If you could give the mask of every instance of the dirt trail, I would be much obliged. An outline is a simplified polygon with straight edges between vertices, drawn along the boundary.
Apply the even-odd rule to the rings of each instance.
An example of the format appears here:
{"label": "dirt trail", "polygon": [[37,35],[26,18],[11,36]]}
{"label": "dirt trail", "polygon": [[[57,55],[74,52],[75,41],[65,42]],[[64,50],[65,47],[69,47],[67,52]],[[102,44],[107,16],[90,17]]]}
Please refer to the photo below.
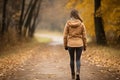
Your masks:
{"label": "dirt trail", "polygon": [[[33,50],[34,54],[31,59],[26,62],[23,66],[19,67],[19,69],[12,74],[9,78],[3,79],[6,80],[71,80],[70,74],[69,61],[69,56],[67,52],[67,51],[64,50],[62,45],[58,44],[54,45],[48,44],[46,44],[41,47],[41,45],[39,45],[38,49]],[[116,74],[114,74],[110,72],[106,71],[106,69],[101,67],[98,67],[94,65],[90,65],[88,61],[86,61],[83,57],[82,59],[81,72],[80,76],[81,74],[81,80],[120,80],[120,76]],[[54,42],[53,40],[52,44]]]}

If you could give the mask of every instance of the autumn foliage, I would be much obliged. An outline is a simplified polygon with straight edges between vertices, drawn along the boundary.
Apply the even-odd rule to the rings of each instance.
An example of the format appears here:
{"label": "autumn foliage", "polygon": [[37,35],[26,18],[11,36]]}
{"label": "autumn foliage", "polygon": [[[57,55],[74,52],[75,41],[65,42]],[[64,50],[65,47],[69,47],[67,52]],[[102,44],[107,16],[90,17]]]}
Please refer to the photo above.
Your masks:
{"label": "autumn foliage", "polygon": [[[103,20],[103,23],[106,36],[108,43],[115,43],[120,42],[120,9],[119,7],[120,1],[116,0],[101,0],[101,7],[97,10],[97,14],[95,15],[100,16],[101,16]],[[90,36],[95,36],[94,20],[94,0],[69,0],[66,6],[67,9],[77,8],[75,9],[79,10],[81,16],[83,17],[85,25],[86,25],[88,34]]]}

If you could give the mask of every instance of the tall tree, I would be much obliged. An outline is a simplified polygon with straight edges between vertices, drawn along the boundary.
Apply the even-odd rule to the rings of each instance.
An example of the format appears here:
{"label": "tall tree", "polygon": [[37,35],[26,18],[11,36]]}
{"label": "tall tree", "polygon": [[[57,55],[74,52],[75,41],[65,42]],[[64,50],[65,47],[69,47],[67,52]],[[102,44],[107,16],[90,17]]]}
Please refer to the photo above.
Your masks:
{"label": "tall tree", "polygon": [[[30,1],[27,8],[25,10],[26,3],[25,5],[26,0],[22,0],[21,13],[19,21],[19,32],[18,32],[21,37],[22,33],[24,36],[25,33],[24,32],[26,31],[25,27],[26,29],[25,24],[26,22],[30,11],[32,6],[32,4],[34,0],[30,0]],[[24,29],[24,31],[21,30]]]}
{"label": "tall tree", "polygon": [[24,10],[25,6],[25,0],[22,0],[21,2],[22,4],[21,9],[21,13],[19,23],[19,35],[23,34],[22,33],[22,29],[23,19],[24,12],[25,8]]}
{"label": "tall tree", "polygon": [[34,11],[35,13],[33,20],[33,23],[30,29],[29,34],[30,32],[29,36],[32,37],[33,37],[35,30],[37,25],[36,24],[37,18],[39,14],[41,4],[42,0],[39,0],[38,5],[36,11]]}
{"label": "tall tree", "polygon": [[31,8],[31,6],[34,0],[30,0],[29,4],[25,13],[24,17],[23,18],[23,22],[22,24],[23,26],[28,15]]}
{"label": "tall tree", "polygon": [[106,45],[107,43],[104,29],[103,22],[101,15],[97,15],[100,14],[98,10],[100,10],[101,2],[101,0],[94,0],[95,2],[95,16],[94,14],[95,27],[96,38],[97,44]]}
{"label": "tall tree", "polygon": [[1,31],[4,36],[4,33],[6,29],[6,11],[7,1],[9,0],[3,0],[3,8],[2,21],[2,30]]}
{"label": "tall tree", "polygon": [[38,1],[39,0],[35,0],[31,6],[30,11],[29,12],[25,23],[24,36],[27,34],[27,30],[30,31],[29,28],[30,30],[29,26],[30,28],[33,17],[33,12],[35,11],[36,5]]}

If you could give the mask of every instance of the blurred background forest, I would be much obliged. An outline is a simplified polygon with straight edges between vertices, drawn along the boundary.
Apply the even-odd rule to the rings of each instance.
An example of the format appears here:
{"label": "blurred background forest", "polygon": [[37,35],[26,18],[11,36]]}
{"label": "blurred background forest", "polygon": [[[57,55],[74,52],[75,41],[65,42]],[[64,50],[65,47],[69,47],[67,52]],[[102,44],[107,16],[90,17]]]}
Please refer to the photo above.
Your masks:
{"label": "blurred background forest", "polygon": [[[17,67],[24,64],[28,61],[32,63],[37,63],[34,65],[32,64],[33,68],[30,65],[25,67],[31,67],[30,70],[37,69],[35,72],[41,72],[39,70],[43,70],[43,72],[48,71],[52,68],[57,64],[62,65],[63,73],[65,76],[64,71],[67,71],[67,69],[63,69],[68,62],[65,60],[68,59],[67,55],[65,51],[62,42],[62,35],[65,24],[68,19],[70,19],[70,12],[72,9],[76,9],[79,11],[80,15],[83,19],[83,21],[85,24],[87,32],[87,38],[89,42],[91,42],[88,46],[86,52],[82,56],[83,61],[103,67],[108,67],[100,71],[95,71],[95,73],[90,72],[96,70],[94,68],[87,65],[82,65],[86,67],[83,71],[83,74],[86,70],[90,75],[84,75],[85,78],[90,78],[99,77],[96,79],[90,79],[92,80],[119,80],[120,78],[116,76],[116,71],[120,76],[120,0],[0,0],[0,80],[15,80],[13,79],[9,79],[8,75],[6,78],[5,74],[15,76],[13,77],[17,77],[12,74],[17,70]],[[27,72],[30,73],[27,75],[31,74],[34,79],[26,79],[27,80],[37,80],[39,79],[35,79],[34,72]],[[48,45],[51,43],[55,43],[56,44],[56,42],[61,44],[60,45]],[[24,67],[22,67],[21,70],[24,74]],[[63,62],[65,65],[59,63],[59,61]],[[102,78],[100,74],[96,74],[97,72],[103,75]],[[108,79],[104,78],[103,76],[110,78]],[[115,78],[113,79],[112,78],[114,74]],[[24,80],[22,79],[14,79],[17,80]],[[55,65],[48,65],[49,63]],[[61,60],[57,59],[59,58],[63,59]],[[53,68],[57,69],[57,66]],[[56,70],[60,73],[61,71]],[[28,78],[30,77],[31,78],[31,76],[27,76]],[[91,77],[91,75],[94,76],[95,77]],[[44,64],[46,67],[43,67]],[[22,77],[26,75],[22,74],[23,75]],[[50,79],[53,80],[57,80],[55,79]],[[108,73],[110,74],[112,75],[108,75]],[[48,61],[47,66],[46,64]],[[27,70],[25,73],[26,74]],[[48,79],[43,79],[46,80]],[[86,80],[88,79],[83,79]]]}
{"label": "blurred background forest", "polygon": [[115,44],[119,45],[120,43],[120,1],[118,0],[0,0],[0,45],[5,46],[9,43],[14,44],[22,39],[32,37],[34,36],[35,30],[38,31],[46,30],[51,31],[57,31],[62,33],[63,31],[64,26],[69,17],[70,10],[74,8],[78,10],[83,19],[87,29],[88,36],[94,43],[95,41],[99,44]]}

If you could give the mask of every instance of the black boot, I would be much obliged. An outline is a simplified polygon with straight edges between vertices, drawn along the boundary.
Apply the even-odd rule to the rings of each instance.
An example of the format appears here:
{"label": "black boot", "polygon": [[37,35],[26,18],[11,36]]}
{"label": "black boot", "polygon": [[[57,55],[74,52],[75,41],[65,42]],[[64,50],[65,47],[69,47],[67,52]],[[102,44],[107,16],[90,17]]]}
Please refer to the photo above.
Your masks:
{"label": "black boot", "polygon": [[76,75],[76,80],[80,80],[80,79],[79,75]]}
{"label": "black boot", "polygon": [[72,73],[72,79],[75,79],[75,73]]}

